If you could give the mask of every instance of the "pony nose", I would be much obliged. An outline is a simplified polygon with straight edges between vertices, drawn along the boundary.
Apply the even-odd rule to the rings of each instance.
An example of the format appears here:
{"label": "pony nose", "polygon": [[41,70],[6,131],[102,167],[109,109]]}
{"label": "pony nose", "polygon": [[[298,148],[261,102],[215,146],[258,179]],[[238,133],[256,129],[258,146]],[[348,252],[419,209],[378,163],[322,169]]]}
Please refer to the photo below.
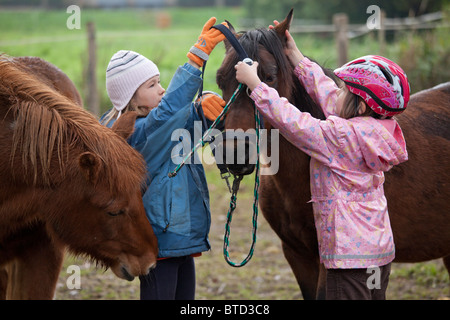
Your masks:
{"label": "pony nose", "polygon": [[248,175],[254,172],[255,166],[254,164],[231,164],[227,166],[230,172],[234,175]]}
{"label": "pony nose", "polygon": [[[256,158],[255,156],[256,152],[256,147],[254,143],[246,141],[244,148],[240,148],[235,145],[225,144],[224,161],[230,172],[235,175],[247,175],[251,174],[255,170]],[[231,153],[233,156],[229,157]],[[226,149],[230,147],[232,149]]]}

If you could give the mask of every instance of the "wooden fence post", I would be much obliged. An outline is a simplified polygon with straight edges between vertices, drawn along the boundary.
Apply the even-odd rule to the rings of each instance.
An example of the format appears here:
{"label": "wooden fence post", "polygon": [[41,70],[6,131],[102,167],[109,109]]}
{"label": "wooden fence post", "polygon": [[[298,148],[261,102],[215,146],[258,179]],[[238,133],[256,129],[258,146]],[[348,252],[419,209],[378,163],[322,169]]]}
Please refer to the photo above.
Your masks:
{"label": "wooden fence post", "polygon": [[348,16],[342,12],[337,14],[333,15],[333,23],[336,30],[335,34],[335,38],[337,50],[337,66],[340,67],[348,61],[348,39],[347,35],[348,29]]}
{"label": "wooden fence post", "polygon": [[87,79],[87,109],[95,115],[99,116],[100,111],[98,89],[97,85],[96,70],[96,47],[95,26],[94,22],[87,22],[88,42],[88,56]]}
{"label": "wooden fence post", "polygon": [[379,53],[382,57],[385,53],[386,48],[385,33],[385,26],[386,12],[383,10],[381,10],[380,15],[380,20],[381,18],[380,24],[380,28],[378,31]]}

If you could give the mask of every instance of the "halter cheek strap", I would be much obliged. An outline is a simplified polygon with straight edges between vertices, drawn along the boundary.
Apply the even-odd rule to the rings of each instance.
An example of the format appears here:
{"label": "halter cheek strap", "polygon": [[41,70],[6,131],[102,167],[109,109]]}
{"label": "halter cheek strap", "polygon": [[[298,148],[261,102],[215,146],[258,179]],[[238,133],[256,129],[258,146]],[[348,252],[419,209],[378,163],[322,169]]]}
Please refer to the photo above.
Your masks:
{"label": "halter cheek strap", "polygon": [[[253,64],[253,60],[249,58],[247,53],[231,30],[221,23],[212,27],[222,32],[233,47],[239,56],[239,60],[251,65]],[[198,108],[199,115],[202,120],[205,131],[208,127],[202,108]],[[200,101],[203,94],[203,79],[202,80],[196,101]],[[203,65],[202,72],[202,79],[204,77],[206,65],[206,60]]]}
{"label": "halter cheek strap", "polygon": [[[229,239],[231,226],[232,214],[236,207],[236,198],[240,182],[244,176],[236,176],[233,183],[232,194],[230,202],[230,207],[227,214],[227,220],[225,228],[224,244],[223,251],[224,257],[227,263],[234,267],[239,267],[243,266],[252,258],[256,242],[257,219],[258,213],[258,200],[259,178],[259,168],[260,138],[259,133],[262,128],[262,120],[256,107],[254,107],[255,112],[256,134],[257,161],[255,167],[256,171],[255,176],[254,201],[253,205],[252,230],[252,242],[250,250],[247,256],[242,262],[238,263],[231,261],[228,251]],[[212,129],[216,127],[218,123],[222,121],[226,113],[236,97],[243,88],[243,84],[239,84],[237,88],[224,108],[222,112],[214,122],[209,129],[207,129],[202,138],[194,147],[191,151],[177,167],[173,171],[168,174],[169,178],[174,177],[185,163],[200,146],[203,146]],[[250,65],[254,63],[249,57],[235,36],[229,29],[222,25],[212,26],[220,31],[226,36],[237,52],[240,60]],[[221,177],[226,179],[228,187],[230,188],[228,182],[229,172],[225,164],[224,169],[228,175]],[[206,121],[201,108],[198,109],[205,125]],[[203,86],[201,86],[198,98],[200,98],[203,90]],[[203,66],[202,75],[203,77],[206,63],[206,61]]]}
{"label": "halter cheek strap", "polygon": [[[233,47],[236,51],[239,57],[239,60],[251,65],[253,64],[253,60],[249,58],[245,50],[239,42],[236,37],[229,28],[222,24],[219,24],[212,27],[222,32]],[[203,80],[198,93],[197,99],[198,101],[203,94]],[[204,78],[205,71],[206,65],[206,60],[203,65],[202,72],[202,78]],[[204,119],[203,111],[199,107],[201,119]],[[207,128],[206,123],[204,121],[205,129]]]}

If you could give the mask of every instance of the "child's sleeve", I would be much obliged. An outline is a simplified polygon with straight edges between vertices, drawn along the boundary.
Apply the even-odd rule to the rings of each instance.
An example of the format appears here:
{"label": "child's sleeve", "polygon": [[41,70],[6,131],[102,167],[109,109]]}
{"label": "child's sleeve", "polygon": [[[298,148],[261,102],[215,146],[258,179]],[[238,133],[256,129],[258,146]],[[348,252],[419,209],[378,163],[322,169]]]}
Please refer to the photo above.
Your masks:
{"label": "child's sleeve", "polygon": [[156,120],[161,120],[165,121],[178,111],[188,104],[190,104],[198,90],[202,80],[200,70],[191,66],[187,62],[186,64],[178,68],[169,85],[163,98],[157,108],[152,111],[153,115]]}
{"label": "child's sleeve", "polygon": [[296,67],[294,71],[296,75],[314,101],[321,107],[326,117],[333,115],[337,115],[336,109],[337,95],[338,87],[332,79],[325,75],[321,67],[307,58],[305,56]]}
{"label": "child's sleeve", "polygon": [[136,144],[146,140],[147,136],[164,124],[175,114],[184,107],[192,103],[192,101],[201,84],[201,72],[197,69],[187,63],[177,69],[160,103],[156,108],[152,109],[143,122],[142,129],[136,128],[133,137]]}
{"label": "child's sleeve", "polygon": [[261,82],[252,92],[251,97],[255,102],[258,109],[273,126],[278,129],[284,137],[297,147],[312,157],[323,163],[328,164],[332,163],[333,155],[338,147],[339,149],[338,136],[337,131],[332,120],[328,119],[323,121],[312,117],[309,113],[302,112],[290,103],[284,98],[280,98],[277,91]]}

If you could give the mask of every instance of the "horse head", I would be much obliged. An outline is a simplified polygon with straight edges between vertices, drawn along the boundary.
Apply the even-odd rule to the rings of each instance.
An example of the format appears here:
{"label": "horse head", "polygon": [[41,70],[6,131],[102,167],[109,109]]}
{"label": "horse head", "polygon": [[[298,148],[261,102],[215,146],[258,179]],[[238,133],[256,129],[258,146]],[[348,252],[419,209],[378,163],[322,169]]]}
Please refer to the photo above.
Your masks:
{"label": "horse head", "polygon": [[[141,155],[125,141],[132,132],[136,115],[130,112],[119,119],[112,130],[100,124],[96,118],[62,93],[43,81],[32,72],[35,68],[21,68],[22,60],[1,56],[0,61],[0,143],[4,156],[0,160],[0,240],[13,237],[15,231],[37,224],[44,225],[52,242],[64,245],[73,253],[88,257],[113,271],[118,277],[131,280],[136,276],[146,274],[155,265],[158,250],[156,237],[146,215],[142,200],[142,193],[147,180],[145,163]],[[56,68],[42,60],[46,68]],[[62,73],[55,70],[54,77]]]}
{"label": "horse head", "polygon": [[86,254],[104,266],[109,268],[119,277],[131,281],[136,276],[147,274],[156,264],[157,250],[157,241],[152,228],[146,216],[141,196],[145,186],[145,164],[140,154],[128,145],[126,140],[133,132],[136,116],[135,112],[128,112],[118,119],[112,129],[104,128],[108,131],[112,131],[108,135],[111,145],[103,146],[113,152],[110,158],[106,157],[107,153],[87,151],[75,156],[73,163],[74,168],[72,176],[64,189],[72,190],[71,194],[79,194],[67,204],[77,207],[77,213],[69,217],[64,216],[64,224],[58,221],[57,225],[51,224],[52,231],[58,234],[55,236],[63,240],[75,254]]}
{"label": "horse head", "polygon": [[[319,110],[298,80],[293,72],[294,68],[285,54],[286,40],[286,30],[289,30],[293,15],[292,9],[285,19],[272,29],[258,29],[240,33],[236,33],[231,25],[230,28],[237,38],[242,46],[253,61],[258,61],[258,75],[263,82],[276,89],[281,97],[285,97],[295,105],[306,110],[302,111]],[[246,130],[255,128],[253,100],[243,92],[235,98],[226,117],[225,129],[241,129]],[[229,100],[238,85],[235,75],[234,67],[239,60],[237,53],[227,40],[225,40],[226,54],[221,66],[217,72],[216,81],[223,94],[224,100]],[[237,148],[236,143],[224,141],[225,150],[230,148],[234,150],[223,154],[235,153],[235,158],[233,163],[224,159],[230,171],[237,175],[251,174],[255,168],[247,151],[242,162],[236,163]],[[264,121],[265,128],[270,132],[271,126],[268,121]],[[254,147],[250,145],[245,150],[249,150]]]}

